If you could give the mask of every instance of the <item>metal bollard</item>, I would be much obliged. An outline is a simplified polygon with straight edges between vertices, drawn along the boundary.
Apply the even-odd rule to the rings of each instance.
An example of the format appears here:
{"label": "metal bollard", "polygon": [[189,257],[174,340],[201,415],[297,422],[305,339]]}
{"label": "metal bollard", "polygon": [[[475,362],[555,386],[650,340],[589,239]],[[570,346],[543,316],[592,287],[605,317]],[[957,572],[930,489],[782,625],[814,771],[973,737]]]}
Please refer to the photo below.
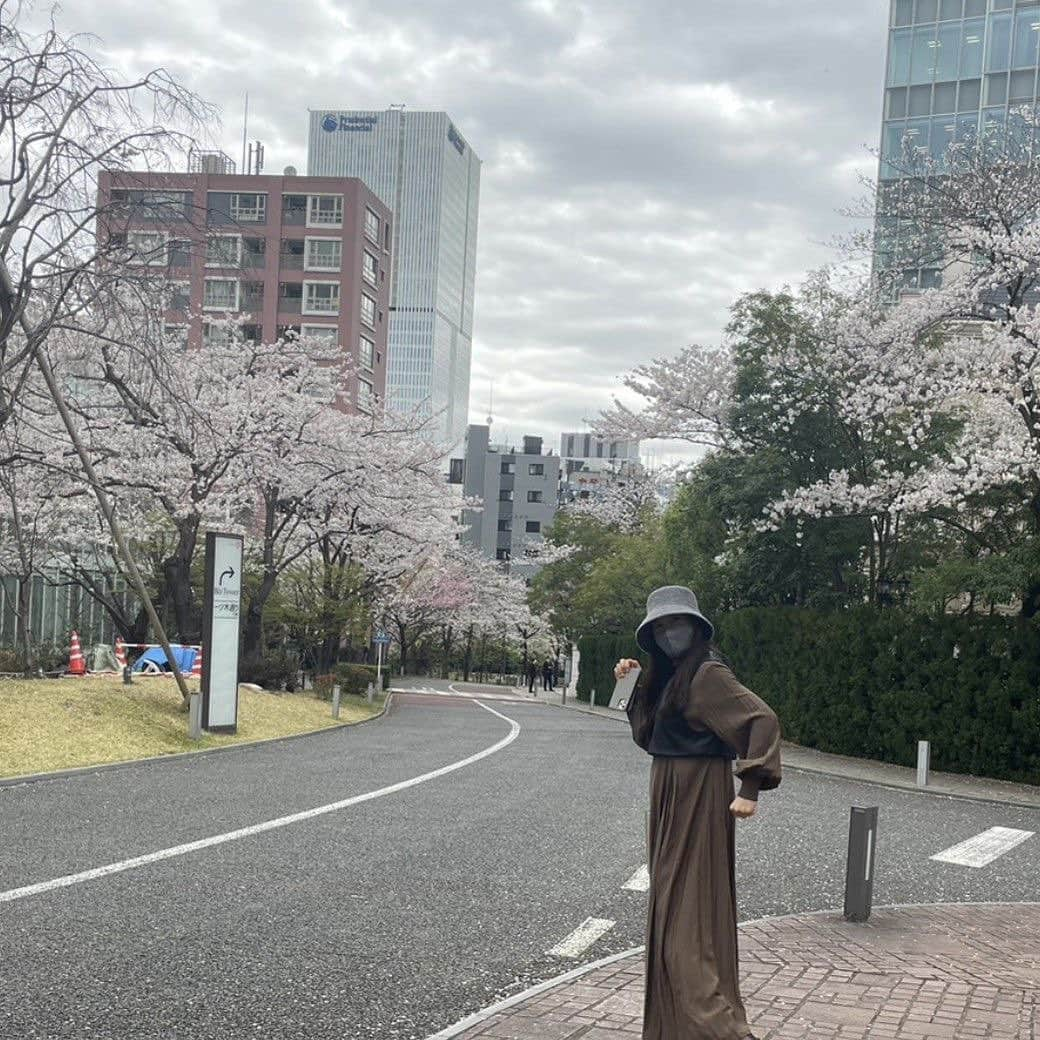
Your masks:
{"label": "metal bollard", "polygon": [[131,666],[127,665],[122,668],[122,677],[123,685],[128,686],[132,685],[131,670]]}
{"label": "metal bollard", "polygon": [[922,787],[927,786],[929,781],[930,763],[930,741],[918,741],[917,778],[917,786]]}
{"label": "metal bollard", "polygon": [[851,807],[844,909],[844,918],[851,922],[864,922],[871,914],[878,811],[877,807]]}
{"label": "metal bollard", "polygon": [[373,703],[374,695],[374,683],[370,681],[367,685],[366,696],[367,701],[369,704]]}
{"label": "metal bollard", "polygon": [[340,714],[340,706],[341,688],[339,684],[333,685],[332,716],[334,719],[338,719]]}
{"label": "metal bollard", "polygon": [[197,693],[191,693],[189,703],[189,738],[195,741],[200,740],[202,735],[201,714],[202,710],[201,699],[201,695]]}

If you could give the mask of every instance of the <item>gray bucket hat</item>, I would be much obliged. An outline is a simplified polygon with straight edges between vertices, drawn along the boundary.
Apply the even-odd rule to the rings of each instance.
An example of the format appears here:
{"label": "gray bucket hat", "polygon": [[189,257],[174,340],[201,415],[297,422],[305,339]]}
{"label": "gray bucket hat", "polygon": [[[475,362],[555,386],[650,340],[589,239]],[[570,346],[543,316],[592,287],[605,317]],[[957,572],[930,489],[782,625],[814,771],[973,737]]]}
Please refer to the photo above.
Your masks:
{"label": "gray bucket hat", "polygon": [[652,621],[668,615],[690,615],[699,621],[706,630],[709,640],[714,636],[714,625],[700,612],[696,595],[686,586],[665,586],[654,590],[647,599],[647,615],[636,631],[636,642],[646,652],[651,654],[656,644],[651,629]]}

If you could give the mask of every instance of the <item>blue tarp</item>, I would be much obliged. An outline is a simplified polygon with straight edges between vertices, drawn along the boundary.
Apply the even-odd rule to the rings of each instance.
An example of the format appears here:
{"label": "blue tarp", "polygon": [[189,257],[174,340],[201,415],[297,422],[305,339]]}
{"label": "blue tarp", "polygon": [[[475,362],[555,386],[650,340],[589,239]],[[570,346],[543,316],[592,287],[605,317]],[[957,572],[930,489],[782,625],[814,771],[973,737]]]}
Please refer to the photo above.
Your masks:
{"label": "blue tarp", "polygon": [[[164,672],[169,670],[165,653],[161,647],[155,647],[145,651],[135,662],[133,666],[133,671],[138,672],[145,670],[146,662],[150,661],[156,663]],[[184,674],[190,674],[194,665],[195,657],[197,652],[195,648],[177,645],[171,645],[179,670]]]}

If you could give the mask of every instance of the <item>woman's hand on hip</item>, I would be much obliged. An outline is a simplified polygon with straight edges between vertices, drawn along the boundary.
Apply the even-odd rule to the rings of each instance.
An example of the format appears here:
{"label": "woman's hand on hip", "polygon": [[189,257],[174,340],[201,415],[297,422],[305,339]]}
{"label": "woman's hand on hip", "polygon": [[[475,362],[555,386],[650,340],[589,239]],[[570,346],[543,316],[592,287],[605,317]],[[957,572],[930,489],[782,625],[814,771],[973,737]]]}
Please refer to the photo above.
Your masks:
{"label": "woman's hand on hip", "polygon": [[730,805],[730,810],[735,817],[740,818],[749,818],[754,815],[757,808],[757,801],[744,798],[737,796]]}
{"label": "woman's hand on hip", "polygon": [[615,679],[618,680],[624,677],[630,671],[634,668],[640,668],[638,660],[628,659],[620,659],[614,670]]}

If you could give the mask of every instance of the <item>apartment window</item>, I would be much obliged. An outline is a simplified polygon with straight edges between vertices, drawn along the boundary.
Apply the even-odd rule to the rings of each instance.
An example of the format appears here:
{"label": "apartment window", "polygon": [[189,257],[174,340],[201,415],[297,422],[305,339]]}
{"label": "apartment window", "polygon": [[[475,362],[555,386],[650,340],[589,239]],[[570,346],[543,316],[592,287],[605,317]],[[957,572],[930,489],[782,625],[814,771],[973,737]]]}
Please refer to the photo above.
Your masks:
{"label": "apartment window", "polygon": [[334,325],[326,325],[304,324],[301,327],[301,336],[308,337],[326,343],[334,344],[338,343],[339,333],[338,327]]}
{"label": "apartment window", "polygon": [[527,493],[527,503],[541,503],[543,500],[543,492],[539,491],[529,490]]}
{"label": "apartment window", "polygon": [[220,322],[204,322],[202,328],[202,336],[203,344],[210,347],[224,345],[230,342],[232,333],[227,324]]}
{"label": "apartment window", "polygon": [[341,227],[343,219],[343,195],[310,195],[308,199],[308,210],[307,225],[312,226]]}
{"label": "apartment window", "polygon": [[499,532],[510,532],[512,529],[512,521],[508,518],[498,519],[497,528]]}
{"label": "apartment window", "polygon": [[378,244],[379,242],[379,227],[380,223],[378,215],[369,208],[366,207],[364,228],[365,234],[369,239]]}
{"label": "apartment window", "polygon": [[377,284],[377,274],[378,266],[376,258],[364,250],[362,260],[362,272],[364,279],[374,286]]}
{"label": "apartment window", "polygon": [[241,261],[241,253],[242,241],[240,236],[234,235],[213,235],[207,237],[205,265],[211,267],[238,267]]}
{"label": "apartment window", "polygon": [[176,311],[186,311],[190,306],[190,284],[187,282],[171,282],[168,288],[169,295],[168,302],[168,309]]}
{"label": "apartment window", "polygon": [[341,266],[342,241],[338,239],[308,237],[306,241],[304,270],[332,271],[339,271]]}
{"label": "apartment window", "polygon": [[497,549],[496,554],[496,559],[499,561],[509,561],[511,557],[510,551],[507,549]]}
{"label": "apartment window", "polygon": [[171,268],[184,267],[190,266],[192,249],[192,243],[188,240],[170,238],[167,243],[168,257],[168,263]]}
{"label": "apartment window", "polygon": [[166,236],[161,232],[139,231],[129,231],[126,237],[126,245],[133,255],[133,260],[150,266],[165,265],[167,261]]}
{"label": "apartment window", "polygon": [[359,407],[365,410],[371,410],[374,403],[374,389],[373,384],[363,379],[358,379],[358,403]]}
{"label": "apartment window", "polygon": [[500,489],[499,496],[499,501],[513,501],[514,492],[510,489]]}
{"label": "apartment window", "polygon": [[187,344],[188,326],[185,324],[164,324],[162,334],[164,343],[175,347],[180,350],[184,350]]}
{"label": "apartment window", "polygon": [[340,286],[338,282],[303,282],[303,314],[338,314],[340,303]]}
{"label": "apartment window", "polygon": [[506,475],[514,474],[515,470],[515,463],[511,460],[507,459],[502,461],[500,473]]}
{"label": "apartment window", "polygon": [[230,217],[237,222],[262,223],[266,221],[266,195],[261,193],[232,193],[230,199]]}
{"label": "apartment window", "polygon": [[374,342],[363,334],[360,338],[359,355],[361,367],[371,370],[373,367],[375,348]]}
{"label": "apartment window", "polygon": [[239,308],[239,282],[233,279],[208,278],[204,279],[203,310],[234,311]]}
{"label": "apartment window", "polygon": [[533,534],[537,534],[541,533],[541,522],[537,521],[526,521],[526,533]]}
{"label": "apartment window", "polygon": [[376,325],[376,305],[374,300],[363,293],[361,299],[361,320],[367,325],[374,329]]}
{"label": "apartment window", "polygon": [[534,476],[544,476],[544,463],[531,463],[529,466],[529,475]]}
{"label": "apartment window", "polygon": [[280,244],[279,261],[280,266],[287,269],[299,270],[303,269],[305,253],[305,240],[299,239],[283,239]]}

